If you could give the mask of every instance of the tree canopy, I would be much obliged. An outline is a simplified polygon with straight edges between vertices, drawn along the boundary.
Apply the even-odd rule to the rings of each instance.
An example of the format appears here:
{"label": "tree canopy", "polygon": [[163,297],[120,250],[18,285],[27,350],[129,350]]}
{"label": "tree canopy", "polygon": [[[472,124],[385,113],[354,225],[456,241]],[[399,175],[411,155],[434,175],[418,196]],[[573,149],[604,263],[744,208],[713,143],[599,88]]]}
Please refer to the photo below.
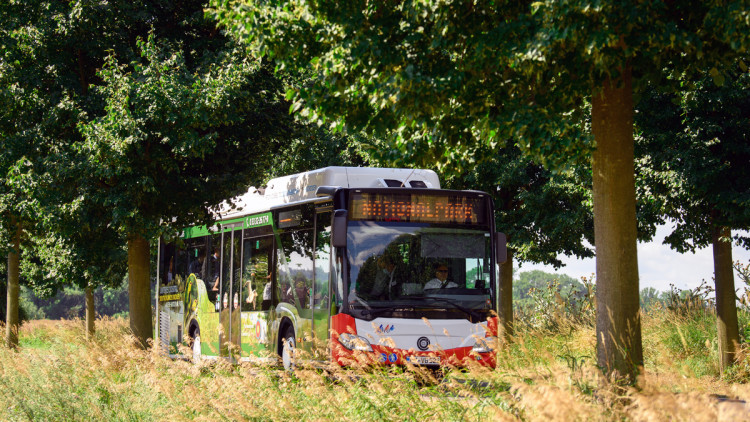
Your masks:
{"label": "tree canopy", "polygon": [[[735,354],[740,340],[736,308],[736,298],[731,255],[731,231],[750,229],[750,169],[747,164],[750,160],[750,123],[747,119],[750,108],[750,78],[743,60],[739,60],[733,64],[707,70],[701,75],[681,77],[685,89],[675,92],[666,91],[656,86],[646,92],[638,106],[639,152],[646,161],[644,172],[651,181],[655,197],[663,197],[655,201],[662,214],[668,216],[674,225],[672,232],[665,238],[665,242],[679,252],[691,251],[709,245],[713,245],[718,332],[722,371],[735,360]],[[736,235],[737,241],[748,247],[750,239],[746,234]]]}
{"label": "tree canopy", "polygon": [[3,144],[0,168],[4,177],[0,196],[5,240],[20,232],[14,228],[47,220],[45,204],[55,204],[67,218],[54,218],[63,238],[78,224],[104,236],[113,236],[138,245],[136,257],[129,253],[130,295],[141,308],[131,311],[131,326],[142,345],[151,335],[148,239],[179,226],[209,221],[209,209],[263,177],[279,140],[295,136],[294,121],[287,113],[289,105],[284,99],[285,82],[272,72],[273,65],[249,56],[235,42],[217,30],[214,22],[203,15],[203,1],[173,3],[135,2],[54,2],[36,0],[25,2],[5,2],[0,9],[2,53],[0,64],[2,118],[0,134]]}
{"label": "tree canopy", "polygon": [[230,0],[214,0],[214,14],[235,36],[246,41],[256,53],[272,55],[283,66],[312,68],[314,80],[294,94],[300,115],[320,123],[390,137],[401,154],[430,162],[451,163],[478,144],[495,148],[510,140],[543,163],[557,167],[592,161],[595,239],[597,250],[598,362],[603,369],[633,378],[643,362],[638,310],[637,239],[633,147],[633,94],[649,81],[664,80],[662,70],[668,62],[680,71],[688,71],[696,64],[722,62],[750,47],[747,1],[723,2],[534,2],[388,2],[284,1],[270,0],[247,3]]}

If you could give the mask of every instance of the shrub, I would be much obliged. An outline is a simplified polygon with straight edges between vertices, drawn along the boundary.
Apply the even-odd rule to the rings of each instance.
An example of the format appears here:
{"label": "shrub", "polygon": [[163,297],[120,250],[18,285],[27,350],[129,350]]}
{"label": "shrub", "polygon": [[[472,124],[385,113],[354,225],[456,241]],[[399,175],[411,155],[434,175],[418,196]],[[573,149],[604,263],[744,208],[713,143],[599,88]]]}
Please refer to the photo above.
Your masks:
{"label": "shrub", "polygon": [[664,305],[670,312],[682,316],[700,315],[706,312],[713,312],[715,309],[715,299],[711,297],[714,291],[713,287],[709,286],[705,280],[702,280],[701,284],[694,289],[680,290],[670,283],[670,290],[666,294]]}
{"label": "shrub", "polygon": [[542,288],[531,288],[528,293],[530,304],[519,308],[516,314],[516,324],[527,325],[532,328],[545,330],[553,332],[558,332],[565,327],[581,324],[588,326],[593,326],[595,321],[595,285],[593,275],[591,278],[581,277],[582,283],[580,287],[573,286],[567,289],[563,289],[559,281],[555,279]]}

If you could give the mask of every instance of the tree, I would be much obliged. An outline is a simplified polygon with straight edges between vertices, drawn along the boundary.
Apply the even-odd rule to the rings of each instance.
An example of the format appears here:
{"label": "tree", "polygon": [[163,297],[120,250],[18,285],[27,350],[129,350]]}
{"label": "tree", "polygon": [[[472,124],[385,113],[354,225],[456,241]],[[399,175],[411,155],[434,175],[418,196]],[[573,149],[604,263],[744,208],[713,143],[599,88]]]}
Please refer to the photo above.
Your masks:
{"label": "tree", "polygon": [[[95,321],[96,313],[94,292],[98,287],[117,288],[123,283],[126,272],[126,253],[123,240],[113,228],[98,224],[97,218],[87,213],[76,212],[68,216],[80,220],[77,226],[70,222],[60,222],[52,226],[45,236],[36,236],[30,240],[29,254],[22,264],[22,272],[36,295],[42,298],[49,298],[68,286],[75,286],[83,290],[85,299],[85,317],[87,338],[92,338],[95,332]],[[73,231],[72,227],[78,227],[78,231]]]}
{"label": "tree", "polygon": [[[86,208],[102,218],[88,224],[108,226],[129,243],[131,329],[143,346],[152,335],[149,275],[149,239],[177,225],[191,225],[210,221],[209,207],[246,188],[246,184],[264,172],[279,140],[291,135],[293,123],[287,112],[289,105],[283,99],[284,83],[270,71],[272,64],[250,58],[203,16],[203,1],[171,2],[53,2],[42,0],[3,3],[0,8],[2,52],[0,66],[2,119],[0,131],[3,147],[0,168],[4,176],[10,172],[38,183],[40,175],[53,175],[48,193],[75,192],[79,196],[60,196],[59,208],[73,207],[77,197],[86,199]],[[11,183],[13,177],[4,177],[8,190],[1,192],[4,235],[7,239],[26,223],[43,221],[42,200]],[[74,172],[51,173],[45,171],[56,166]],[[8,254],[14,264],[19,254]]]}
{"label": "tree", "polygon": [[272,164],[267,167],[266,181],[273,178],[330,166],[368,166],[372,160],[365,151],[362,151],[362,141],[357,136],[343,136],[339,134],[335,134],[311,124],[304,125],[300,124],[294,138],[280,146],[278,153],[274,155]]}
{"label": "tree", "polygon": [[[607,372],[633,380],[643,361],[639,312],[633,128],[633,95],[646,81],[659,81],[663,65],[669,62],[685,70],[697,63],[719,63],[750,46],[746,2],[613,2],[491,2],[363,1],[342,3],[329,0],[236,2],[232,0],[213,0],[214,15],[237,36],[247,41],[257,53],[271,55],[284,67],[310,66],[317,77],[295,95],[300,114],[323,124],[390,137],[403,154],[445,164],[480,143],[494,148],[511,138],[523,151],[537,156],[542,164],[556,166],[591,162],[593,178],[594,225],[597,260],[597,362]],[[593,138],[585,131],[590,126]]]}
{"label": "tree", "polygon": [[537,290],[544,289],[554,281],[559,282],[561,289],[561,294],[566,295],[573,291],[581,291],[585,290],[583,285],[577,280],[565,274],[556,274],[548,273],[540,270],[524,271],[518,275],[518,279],[513,286],[513,293],[514,299],[523,303],[528,302],[529,296],[529,292],[532,288]]}
{"label": "tree", "polygon": [[647,287],[641,290],[640,295],[641,307],[645,312],[651,309],[658,303],[663,302],[660,298],[660,292],[652,287]]}
{"label": "tree", "polygon": [[89,86],[97,81],[95,74],[108,51],[116,51],[128,58],[136,33],[146,34],[151,24],[158,21],[129,2],[99,4],[94,2],[51,2],[43,0],[3,1],[0,7],[0,98],[0,136],[4,153],[0,161],[4,184],[0,190],[4,234],[13,237],[8,260],[13,263],[8,291],[7,342],[13,347],[18,341],[12,332],[17,331],[18,273],[21,266],[20,251],[43,230],[36,230],[45,225],[48,215],[43,210],[56,201],[61,209],[66,198],[59,196],[64,180],[44,178],[52,168],[65,169],[73,167],[75,163],[67,160],[73,147],[83,139],[76,127],[85,113],[100,114],[101,99],[90,94]]}
{"label": "tree", "polygon": [[496,212],[495,217],[497,229],[506,234],[509,246],[507,260],[500,268],[499,315],[505,341],[509,340],[513,332],[513,291],[513,261],[544,263],[559,268],[562,264],[557,254],[574,255],[581,258],[593,256],[593,252],[583,243],[584,238],[593,243],[593,228],[587,174],[580,170],[554,174],[523,155],[516,146],[508,145],[503,148],[496,148],[494,154],[486,147],[473,155],[480,157],[488,157],[461,176],[455,176],[448,180],[447,187],[483,190],[493,197]]}
{"label": "tree", "polygon": [[24,194],[33,180],[28,176],[40,162],[48,148],[38,135],[46,122],[43,110],[51,102],[44,92],[44,81],[24,73],[26,67],[32,68],[35,64],[28,50],[33,50],[27,25],[34,25],[17,15],[21,5],[0,4],[0,91],[0,140],[1,144],[0,167],[0,249],[8,258],[7,264],[6,323],[5,344],[12,349],[18,345],[19,314],[20,264],[23,244],[27,237],[27,231],[32,230],[37,218],[36,200]]}
{"label": "tree", "polygon": [[[747,118],[750,113],[750,78],[743,63],[735,65],[706,71],[701,77],[683,79],[685,89],[675,92],[664,92],[655,87],[644,95],[638,106],[637,123],[640,133],[638,144],[640,154],[648,164],[643,170],[651,177],[654,192],[666,198],[659,201],[663,213],[675,223],[674,229],[664,241],[680,253],[712,245],[713,249],[720,366],[722,372],[735,361],[739,338],[732,256],[732,230],[748,230],[750,226],[750,158],[750,123]],[[749,247],[750,238],[745,235],[734,235],[738,241]]]}
{"label": "tree", "polygon": [[95,89],[106,99],[107,114],[81,126],[86,140],[79,153],[90,158],[82,164],[86,167],[85,195],[102,206],[109,205],[112,224],[127,238],[131,328],[144,347],[151,336],[151,309],[149,267],[149,240],[172,228],[211,222],[211,209],[227,198],[245,191],[252,181],[260,179],[277,142],[284,138],[292,121],[286,114],[287,107],[278,94],[280,85],[267,68],[237,52],[226,48],[216,61],[215,52],[207,52],[197,67],[191,67],[179,51],[158,48],[153,37],[142,44],[144,63],[136,65],[130,73],[112,57],[101,72],[103,83]]}

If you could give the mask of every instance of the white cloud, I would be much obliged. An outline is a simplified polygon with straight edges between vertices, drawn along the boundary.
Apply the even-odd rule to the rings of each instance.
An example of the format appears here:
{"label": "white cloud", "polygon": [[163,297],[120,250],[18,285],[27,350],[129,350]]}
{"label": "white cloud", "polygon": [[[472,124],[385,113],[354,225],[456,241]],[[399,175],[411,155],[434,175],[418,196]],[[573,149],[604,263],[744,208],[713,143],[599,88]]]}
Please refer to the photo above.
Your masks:
{"label": "white cloud", "polygon": [[[640,288],[653,287],[662,291],[669,290],[670,283],[681,289],[695,288],[700,285],[703,279],[713,287],[713,258],[711,246],[692,253],[679,254],[662,243],[665,236],[670,232],[670,228],[665,225],[658,228],[654,238],[652,242],[638,244],[638,253]],[[535,269],[566,274],[575,278],[590,277],[595,271],[595,258],[583,260],[562,256],[561,260],[567,265],[556,271],[552,266],[525,263],[518,268],[517,272],[531,271]],[[750,252],[738,246],[733,246],[733,261],[740,261],[746,264],[750,259]],[[735,287],[740,288],[741,281],[735,276]]]}

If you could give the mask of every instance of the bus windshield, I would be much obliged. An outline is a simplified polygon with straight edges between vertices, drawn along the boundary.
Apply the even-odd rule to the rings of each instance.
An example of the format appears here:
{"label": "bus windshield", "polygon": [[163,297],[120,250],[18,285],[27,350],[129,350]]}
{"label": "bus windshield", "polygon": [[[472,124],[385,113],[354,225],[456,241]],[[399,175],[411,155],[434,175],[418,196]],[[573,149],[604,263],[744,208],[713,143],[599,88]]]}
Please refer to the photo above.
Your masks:
{"label": "bus windshield", "polygon": [[350,221],[348,229],[348,241],[349,279],[348,298],[349,308],[354,317],[370,320],[380,317],[444,319],[468,319],[476,322],[485,320],[491,311],[495,295],[491,274],[490,255],[491,251],[489,230],[424,223],[405,223],[362,221]]}

